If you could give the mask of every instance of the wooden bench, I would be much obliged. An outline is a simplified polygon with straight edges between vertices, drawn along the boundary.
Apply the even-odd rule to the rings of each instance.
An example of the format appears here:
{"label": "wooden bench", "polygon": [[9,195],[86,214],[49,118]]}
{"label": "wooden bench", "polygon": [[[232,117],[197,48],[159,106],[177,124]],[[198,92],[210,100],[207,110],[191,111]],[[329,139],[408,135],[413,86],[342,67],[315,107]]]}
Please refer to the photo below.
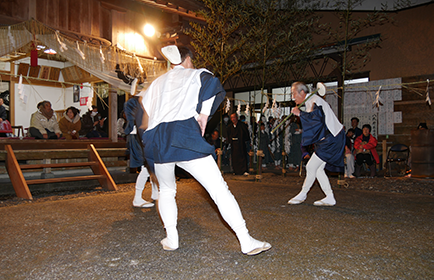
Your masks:
{"label": "wooden bench", "polygon": [[[4,147],[6,152],[5,157],[7,171],[17,196],[21,198],[32,199],[32,195],[27,185],[35,184],[58,183],[62,182],[75,181],[98,180],[101,186],[109,190],[117,190],[116,185],[93,144],[88,144],[88,149],[84,151],[83,149],[69,149],[59,150],[51,149],[17,150],[15,151],[10,144],[5,144]],[[49,178],[29,180],[25,180],[22,171],[32,169],[55,168],[70,168],[73,167],[90,167],[95,175],[54,178]],[[61,158],[81,158],[87,156],[88,162],[78,162],[56,163],[26,164],[22,165],[18,164],[18,159],[46,159]],[[17,160],[16,152],[19,155]],[[54,142],[51,142],[55,147]]]}

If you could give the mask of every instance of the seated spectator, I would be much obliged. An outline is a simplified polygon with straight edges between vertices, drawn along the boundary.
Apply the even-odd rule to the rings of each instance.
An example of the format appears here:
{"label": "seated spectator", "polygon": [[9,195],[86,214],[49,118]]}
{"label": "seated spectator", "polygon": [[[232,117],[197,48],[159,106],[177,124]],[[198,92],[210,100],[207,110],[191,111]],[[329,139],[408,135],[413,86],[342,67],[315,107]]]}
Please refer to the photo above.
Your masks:
{"label": "seated spectator", "polygon": [[31,121],[29,131],[31,137],[35,137],[37,139],[56,139],[60,138],[62,134],[57,121],[56,117],[49,101],[40,101],[37,106],[38,110],[34,113],[33,113],[31,117]]}
{"label": "seated spectator", "polygon": [[117,132],[118,138],[125,138],[125,129],[127,125],[126,116],[124,111],[121,112],[121,116],[117,121]]}
{"label": "seated spectator", "polygon": [[79,137],[79,132],[81,129],[81,122],[80,118],[79,111],[78,109],[72,106],[68,108],[67,108],[59,122],[59,127],[62,132],[63,136],[67,139],[78,139]]}
{"label": "seated spectator", "polygon": [[354,147],[356,154],[356,165],[355,176],[360,177],[362,165],[365,162],[369,166],[370,170],[370,177],[375,177],[376,173],[376,166],[379,162],[379,157],[376,150],[377,142],[376,138],[370,134],[371,130],[371,126],[369,124],[365,124],[362,128],[362,135],[356,138],[354,145]]}
{"label": "seated spectator", "polygon": [[219,132],[218,130],[214,130],[212,133],[210,138],[208,138],[207,142],[213,146],[215,146],[214,147],[217,153],[217,149],[219,149],[221,144],[220,141],[221,141],[219,136]]}
{"label": "seated spectator", "polygon": [[88,138],[95,138],[108,137],[107,133],[103,130],[104,122],[106,118],[102,119],[101,120],[101,116],[98,112],[97,106],[93,105],[92,106],[92,110],[88,110],[88,112],[82,116],[82,128],[80,132],[80,135],[84,135]]}
{"label": "seated spectator", "polygon": [[3,105],[4,101],[1,97],[0,99],[0,132],[0,137],[7,137],[11,135],[12,129],[12,128],[8,120],[7,119],[7,113],[5,108]]}
{"label": "seated spectator", "polygon": [[347,178],[355,178],[354,174],[353,176],[355,165],[355,161],[353,153],[353,144],[352,140],[354,133],[354,131],[351,127],[347,132],[346,136],[345,153],[346,163],[345,168],[345,172],[344,177]]}
{"label": "seated spectator", "polygon": [[0,100],[0,122],[4,122],[2,121],[7,120],[7,114],[6,109],[3,104],[4,104],[4,101],[1,97]]}

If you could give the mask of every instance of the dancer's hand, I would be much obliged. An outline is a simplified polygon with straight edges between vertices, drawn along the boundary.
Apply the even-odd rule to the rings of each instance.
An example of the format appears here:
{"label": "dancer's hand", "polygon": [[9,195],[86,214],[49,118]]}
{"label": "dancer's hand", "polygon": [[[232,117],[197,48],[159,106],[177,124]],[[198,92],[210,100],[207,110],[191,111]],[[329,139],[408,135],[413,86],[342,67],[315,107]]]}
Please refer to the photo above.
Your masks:
{"label": "dancer's hand", "polygon": [[198,122],[201,129],[201,133],[203,137],[204,136],[205,130],[207,123],[208,119],[208,115],[203,114],[199,114],[198,119],[197,117],[197,122]]}
{"label": "dancer's hand", "polygon": [[300,115],[300,111],[298,107],[296,107],[291,110],[291,111],[294,115],[299,116]]}

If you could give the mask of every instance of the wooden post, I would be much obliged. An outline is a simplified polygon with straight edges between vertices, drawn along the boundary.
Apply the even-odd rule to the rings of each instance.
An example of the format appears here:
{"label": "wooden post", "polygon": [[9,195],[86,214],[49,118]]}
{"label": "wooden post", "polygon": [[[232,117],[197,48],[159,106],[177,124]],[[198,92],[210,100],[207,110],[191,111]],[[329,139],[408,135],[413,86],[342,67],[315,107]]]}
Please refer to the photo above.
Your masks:
{"label": "wooden post", "polygon": [[265,156],[262,150],[258,150],[257,152],[258,160],[258,174],[256,176],[257,181],[258,181],[262,179],[262,158]]}
{"label": "wooden post", "polygon": [[382,143],[382,164],[381,169],[384,169],[385,167],[385,166],[387,159],[387,140],[383,140]]}
{"label": "wooden post", "polygon": [[[13,78],[12,79],[13,76],[12,75],[10,80],[10,84],[9,93],[10,91],[9,98],[9,102],[10,100],[9,107],[9,119],[11,126],[15,126],[15,84],[16,84]],[[13,75],[15,74],[15,64],[16,63],[12,62],[10,64],[10,74]]]}
{"label": "wooden post", "polygon": [[109,128],[109,138],[110,138],[112,142],[118,142],[117,133],[117,119],[118,117],[117,112],[118,100],[117,91],[113,90],[109,90],[109,117],[108,115],[109,123],[108,121]]}
{"label": "wooden post", "polygon": [[250,150],[249,155],[250,160],[249,163],[249,172],[252,173],[254,172],[254,151],[252,150]]}
{"label": "wooden post", "polygon": [[218,167],[221,171],[221,160],[222,152],[220,148],[219,147],[216,151],[217,155],[217,161]]}

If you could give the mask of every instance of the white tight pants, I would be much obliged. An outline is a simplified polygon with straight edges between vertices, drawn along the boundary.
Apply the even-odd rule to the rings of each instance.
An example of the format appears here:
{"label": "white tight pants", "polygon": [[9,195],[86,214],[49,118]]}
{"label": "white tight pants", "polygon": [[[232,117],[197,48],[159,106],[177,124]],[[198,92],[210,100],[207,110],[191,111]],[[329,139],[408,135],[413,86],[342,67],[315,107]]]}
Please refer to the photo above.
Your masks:
{"label": "white tight pants", "polygon": [[[146,167],[142,166],[139,174],[136,180],[136,187],[135,198],[139,204],[139,201],[143,200],[142,197],[142,193],[145,187],[145,185],[149,177],[149,173]],[[151,179],[151,183],[152,189],[151,199],[156,200],[158,199],[158,187]]]}
{"label": "white tight pants", "polygon": [[167,233],[168,238],[172,241],[178,242],[178,237],[176,228],[177,222],[177,206],[175,198],[176,191],[175,164],[190,173],[206,190],[217,206],[223,218],[237,235],[238,239],[242,242],[241,238],[249,236],[247,229],[238,204],[234,197],[229,190],[227,185],[223,178],[219,169],[211,155],[207,157],[188,161],[160,164],[155,164],[155,172],[158,179],[160,188],[158,206],[160,215]]}
{"label": "white tight pants", "polygon": [[345,171],[345,175],[349,176],[348,177],[352,176],[355,170],[355,160],[354,155],[350,153],[351,154],[345,154],[346,160]]}
{"label": "white tight pants", "polygon": [[306,166],[306,170],[307,174],[302,188],[302,193],[307,194],[315,181],[316,178],[319,183],[321,188],[327,197],[333,194],[329,180],[324,170],[326,163],[322,160],[314,153],[311,157],[309,161]]}

